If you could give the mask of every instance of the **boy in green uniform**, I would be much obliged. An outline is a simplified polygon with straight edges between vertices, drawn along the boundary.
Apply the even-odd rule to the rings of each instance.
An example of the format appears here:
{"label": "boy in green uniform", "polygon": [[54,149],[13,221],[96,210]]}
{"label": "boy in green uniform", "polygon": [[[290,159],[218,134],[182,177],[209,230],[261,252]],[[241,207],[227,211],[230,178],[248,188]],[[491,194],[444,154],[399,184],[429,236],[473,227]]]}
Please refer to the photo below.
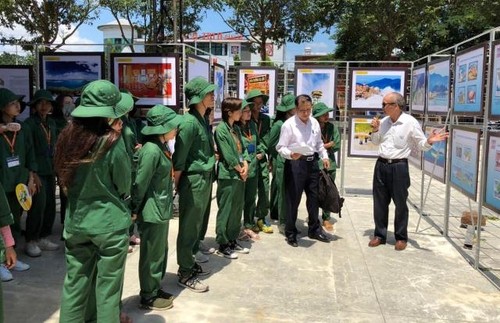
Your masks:
{"label": "boy in green uniform", "polygon": [[80,104],[72,113],[73,121],[63,130],[56,144],[55,157],[55,167],[63,189],[67,191],[68,203],[64,232],[67,272],[63,287],[60,317],[60,322],[80,322],[84,321],[111,322],[120,322],[120,304],[128,242],[128,228],[131,223],[131,214],[126,201],[129,199],[131,186],[131,166],[121,134],[112,128],[113,124],[133,106],[132,96],[119,92],[117,87],[109,81],[100,80],[89,83],[82,92]]}
{"label": "boy in green uniform", "polygon": [[189,101],[189,112],[183,116],[183,121],[178,130],[173,157],[175,180],[175,186],[179,196],[179,229],[177,241],[177,259],[179,267],[178,274],[179,278],[178,285],[185,287],[195,292],[205,292],[210,288],[198,280],[198,276],[205,274],[201,267],[195,263],[194,256],[199,250],[200,235],[205,215],[210,207],[211,191],[215,161],[213,135],[208,129],[206,120],[204,116],[207,108],[214,106],[214,95],[215,85],[201,77],[197,77],[186,83],[184,90],[186,97]]}
{"label": "boy in green uniform", "polygon": [[38,167],[38,175],[42,184],[39,189],[39,193],[33,196],[33,203],[32,208],[28,211],[28,215],[26,223],[26,244],[25,248],[26,254],[32,257],[36,257],[41,255],[41,250],[52,251],[59,249],[59,245],[52,242],[48,239],[52,231],[56,213],[55,189],[55,174],[53,164],[53,156],[57,133],[57,126],[54,120],[48,116],[52,111],[55,101],[49,91],[40,89],[35,94],[32,100],[28,104],[33,111],[33,115],[22,124],[34,145],[34,151],[36,160]]}
{"label": "boy in green uniform", "polygon": [[171,154],[168,148],[167,142],[175,137],[181,117],[171,109],[158,104],[148,111],[147,118],[148,125],[141,130],[146,142],[134,156],[135,172],[135,178],[132,189],[132,209],[133,217],[137,217],[138,228],[142,238],[140,246],[139,272],[141,307],[145,309],[164,310],[173,307],[173,295],[162,291],[160,283],[165,274],[167,263],[169,221],[173,216],[172,207],[173,203]]}
{"label": "boy in green uniform", "polygon": [[216,240],[219,245],[217,253],[229,259],[237,259],[238,257],[234,252],[243,253],[249,253],[248,249],[241,246],[236,240],[240,231],[244,199],[245,182],[248,176],[248,156],[242,142],[240,128],[233,123],[240,120],[242,113],[241,109],[249,104],[245,101],[242,105],[242,100],[233,98],[228,98],[223,100],[221,107],[223,120],[217,127],[215,134],[215,139],[219,156],[218,169],[217,199],[218,207],[216,226]]}
{"label": "boy in green uniform", "polygon": [[[340,150],[341,147],[340,134],[337,128],[333,124],[329,122],[329,113],[335,109],[327,107],[324,103],[315,103],[313,107],[313,117],[317,119],[320,125],[322,138],[324,143],[324,148],[327,150],[330,161],[330,166],[327,171],[333,182],[335,181],[337,164],[336,165],[335,153]],[[327,231],[333,231],[333,226],[330,221],[331,218],[330,213],[323,210],[322,217],[323,221],[323,225]],[[319,166],[321,169],[322,163],[320,159]]]}
{"label": "boy in green uniform", "polygon": [[247,92],[246,100],[253,103],[251,110],[252,112],[252,120],[255,124],[260,142],[259,144],[257,156],[258,161],[258,199],[255,216],[258,218],[257,224],[260,231],[267,233],[273,233],[273,229],[266,221],[266,217],[269,212],[269,175],[268,160],[266,156],[268,147],[265,146],[262,140],[269,132],[271,127],[271,120],[269,116],[261,112],[262,107],[268,102],[269,96],[262,93],[261,91],[255,89]]}
{"label": "boy in green uniform", "polygon": [[271,217],[279,220],[279,231],[284,234],[284,228],[286,220],[285,204],[284,171],[285,160],[276,150],[276,146],[279,140],[282,125],[287,119],[295,114],[295,96],[291,94],[283,95],[280,105],[278,105],[276,117],[273,123],[270,133],[265,139],[272,166],[271,199]]}

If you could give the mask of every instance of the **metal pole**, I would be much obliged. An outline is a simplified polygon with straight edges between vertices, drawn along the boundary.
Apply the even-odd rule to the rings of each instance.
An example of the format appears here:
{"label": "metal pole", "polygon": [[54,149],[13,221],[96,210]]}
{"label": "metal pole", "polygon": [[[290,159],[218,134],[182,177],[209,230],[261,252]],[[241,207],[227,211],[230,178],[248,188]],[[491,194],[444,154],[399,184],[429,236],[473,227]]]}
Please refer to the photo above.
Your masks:
{"label": "metal pole", "polygon": [[[345,195],[346,190],[345,189],[345,167],[347,155],[346,146],[345,139],[349,140],[347,130],[348,123],[347,120],[347,111],[350,104],[347,99],[350,88],[349,83],[350,62],[347,62],[346,66],[346,70],[345,96],[344,115],[341,121],[343,128],[343,132],[342,136],[345,140],[341,140],[341,174],[340,191],[342,195]],[[350,130],[353,131],[353,129]]]}

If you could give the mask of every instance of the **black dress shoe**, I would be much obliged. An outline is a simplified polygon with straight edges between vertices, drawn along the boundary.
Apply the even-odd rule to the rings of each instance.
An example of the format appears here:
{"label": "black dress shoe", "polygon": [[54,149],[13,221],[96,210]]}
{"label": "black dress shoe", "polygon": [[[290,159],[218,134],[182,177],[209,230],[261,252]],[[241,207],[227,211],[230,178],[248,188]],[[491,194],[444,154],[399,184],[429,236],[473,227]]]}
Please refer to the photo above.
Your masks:
{"label": "black dress shoe", "polygon": [[298,244],[296,238],[287,238],[286,240],[289,245],[293,247],[298,247]]}
{"label": "black dress shoe", "polygon": [[314,239],[322,242],[329,243],[330,241],[330,240],[325,234],[321,233],[317,233],[315,234],[308,234],[308,236],[310,239]]}

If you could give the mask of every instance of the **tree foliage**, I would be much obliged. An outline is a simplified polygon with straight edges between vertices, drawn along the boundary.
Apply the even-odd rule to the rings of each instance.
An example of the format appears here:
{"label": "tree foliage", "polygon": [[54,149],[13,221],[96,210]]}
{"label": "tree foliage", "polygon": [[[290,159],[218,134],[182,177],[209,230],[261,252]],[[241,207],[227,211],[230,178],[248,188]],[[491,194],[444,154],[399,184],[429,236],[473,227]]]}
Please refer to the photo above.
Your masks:
{"label": "tree foliage", "polygon": [[486,30],[500,25],[500,1],[468,0],[398,0],[394,1],[372,0],[347,0],[341,1],[331,0],[324,3],[337,4],[338,10],[334,12],[339,22],[332,21],[332,14],[323,16],[322,23],[327,27],[335,27],[336,32],[333,38],[337,44],[335,55],[337,59],[356,60],[390,60],[395,53],[402,59],[415,59],[454,45]]}
{"label": "tree foliage", "polygon": [[[245,36],[251,43],[254,50],[260,53],[262,62],[266,60],[266,43],[269,39],[276,45],[280,46],[287,42],[293,42],[298,43],[311,40],[320,28],[320,22],[318,18],[321,13],[319,5],[321,1],[317,0],[254,0],[250,1],[242,0],[215,0],[213,6],[215,10],[219,13],[229,27],[235,31]],[[232,10],[232,16],[226,19],[224,15],[227,9]]]}
{"label": "tree foliage", "polygon": [[[177,40],[181,34],[174,36],[174,24],[178,25],[178,30],[185,34],[199,30],[199,23],[206,7],[212,1],[206,0],[186,0],[182,1],[174,0],[148,0],[144,1],[136,0],[101,0],[100,2],[103,8],[109,9],[118,22],[120,17],[127,19],[130,25],[134,25],[145,39],[147,43],[162,43],[166,41],[172,42]],[[122,32],[122,37],[127,41]],[[182,9],[182,15],[179,13]]]}
{"label": "tree foliage", "polygon": [[[45,50],[55,50],[63,46],[68,38],[72,36],[79,26],[96,18],[93,14],[98,6],[98,1],[93,0],[3,0],[0,3],[0,24],[7,28],[14,29],[18,25],[22,26],[27,31],[28,37],[16,40],[32,43],[37,43],[49,45]],[[59,33],[60,27],[67,28],[68,33],[61,35]],[[62,39],[54,46],[49,46],[57,41],[58,35]]]}

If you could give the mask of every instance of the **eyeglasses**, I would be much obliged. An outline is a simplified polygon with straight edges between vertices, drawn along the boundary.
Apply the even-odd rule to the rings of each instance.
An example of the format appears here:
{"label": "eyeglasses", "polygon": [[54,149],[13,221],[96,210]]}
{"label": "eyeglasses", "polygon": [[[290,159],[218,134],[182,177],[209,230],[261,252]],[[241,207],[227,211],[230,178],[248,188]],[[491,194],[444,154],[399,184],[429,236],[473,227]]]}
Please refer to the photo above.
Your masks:
{"label": "eyeglasses", "polygon": [[388,105],[393,105],[397,103],[393,102],[389,103],[383,102],[382,104],[382,108],[384,108]]}

